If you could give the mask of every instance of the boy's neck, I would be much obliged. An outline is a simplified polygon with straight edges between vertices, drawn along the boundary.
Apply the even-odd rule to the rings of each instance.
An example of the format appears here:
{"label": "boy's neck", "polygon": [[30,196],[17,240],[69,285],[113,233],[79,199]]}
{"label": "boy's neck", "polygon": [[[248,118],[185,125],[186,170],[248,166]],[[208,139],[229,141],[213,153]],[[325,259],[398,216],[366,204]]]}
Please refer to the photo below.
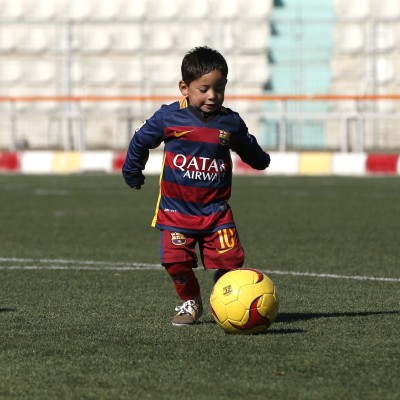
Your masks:
{"label": "boy's neck", "polygon": [[196,115],[197,117],[206,122],[212,119],[217,115],[219,114],[221,109],[220,108],[210,113],[208,113],[201,111],[201,109],[195,107],[189,104],[189,107],[188,107],[192,113]]}

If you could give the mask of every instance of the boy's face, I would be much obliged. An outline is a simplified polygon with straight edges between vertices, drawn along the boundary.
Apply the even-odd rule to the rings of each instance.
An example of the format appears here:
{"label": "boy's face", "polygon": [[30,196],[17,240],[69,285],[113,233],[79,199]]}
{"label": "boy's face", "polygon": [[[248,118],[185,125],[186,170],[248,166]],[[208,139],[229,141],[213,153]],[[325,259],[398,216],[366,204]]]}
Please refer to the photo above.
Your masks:
{"label": "boy's face", "polygon": [[193,81],[188,86],[182,79],[179,83],[180,90],[183,96],[188,97],[190,104],[206,113],[211,113],[220,108],[223,103],[226,84],[227,82],[226,78],[223,76],[219,70],[214,70]]}

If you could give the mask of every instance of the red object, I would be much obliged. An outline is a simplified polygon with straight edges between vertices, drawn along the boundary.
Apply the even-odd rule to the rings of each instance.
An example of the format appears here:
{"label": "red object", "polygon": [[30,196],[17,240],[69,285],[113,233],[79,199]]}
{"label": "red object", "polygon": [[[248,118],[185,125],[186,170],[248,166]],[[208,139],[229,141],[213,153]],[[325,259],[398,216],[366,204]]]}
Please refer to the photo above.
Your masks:
{"label": "red object", "polygon": [[172,280],[175,287],[176,292],[178,296],[181,300],[185,301],[196,298],[200,296],[200,288],[199,283],[195,274],[192,267],[193,265],[193,261],[189,261],[177,262],[166,265],[166,269]]}
{"label": "red object", "polygon": [[257,309],[257,305],[259,300],[262,296],[260,296],[253,300],[253,301],[250,307],[249,312],[249,316],[248,320],[245,324],[241,325],[237,325],[230,322],[231,325],[235,328],[239,330],[244,330],[251,329],[258,326],[265,326],[266,330],[271,324],[271,323],[267,317],[261,315]]}
{"label": "red object", "polygon": [[399,156],[398,154],[369,154],[367,158],[366,165],[366,169],[368,173],[381,174],[388,174],[392,175],[397,173],[397,164]]}
{"label": "red object", "polygon": [[198,259],[196,252],[196,246],[202,255],[203,264],[205,269],[224,269],[228,270],[240,268],[243,264],[244,260],[244,252],[240,242],[236,228],[225,228],[213,233],[197,235],[197,234],[183,233],[165,230],[162,231],[160,245],[160,256],[162,264],[172,264],[178,262],[184,262],[190,260],[197,265]]}
{"label": "red object", "polygon": [[16,152],[0,152],[0,172],[11,172],[9,171],[15,172],[19,171],[20,167],[20,158],[18,153]]}
{"label": "red object", "polygon": [[114,155],[113,159],[112,164],[113,171],[117,171],[121,172],[122,168],[123,165],[126,157],[126,153],[124,152],[115,152]]}

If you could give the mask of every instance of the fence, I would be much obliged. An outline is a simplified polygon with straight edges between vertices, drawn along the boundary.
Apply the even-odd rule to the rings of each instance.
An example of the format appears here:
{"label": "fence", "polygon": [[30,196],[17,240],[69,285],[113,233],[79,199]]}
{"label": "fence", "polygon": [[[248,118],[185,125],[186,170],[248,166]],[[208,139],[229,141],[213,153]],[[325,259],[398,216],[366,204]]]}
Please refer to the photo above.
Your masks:
{"label": "fence", "polygon": [[[400,135],[398,131],[400,112],[385,112],[380,110],[378,105],[390,102],[400,102],[400,93],[390,95],[281,95],[226,95],[226,105],[240,112],[245,120],[255,121],[252,126],[260,126],[259,131],[253,132],[264,147],[277,151],[300,150],[325,150],[345,152],[384,151],[398,151],[400,147]],[[7,150],[45,149],[74,150],[125,149],[136,127],[156,110],[162,103],[174,101],[177,97],[161,95],[143,96],[18,96],[0,97],[1,123],[1,136],[0,149]],[[315,133],[312,128],[313,124],[322,128],[323,137],[319,142],[315,137],[321,130]],[[312,106],[325,103],[326,112]],[[340,107],[341,103],[347,103],[345,112]],[[88,125],[92,125],[89,134]]]}

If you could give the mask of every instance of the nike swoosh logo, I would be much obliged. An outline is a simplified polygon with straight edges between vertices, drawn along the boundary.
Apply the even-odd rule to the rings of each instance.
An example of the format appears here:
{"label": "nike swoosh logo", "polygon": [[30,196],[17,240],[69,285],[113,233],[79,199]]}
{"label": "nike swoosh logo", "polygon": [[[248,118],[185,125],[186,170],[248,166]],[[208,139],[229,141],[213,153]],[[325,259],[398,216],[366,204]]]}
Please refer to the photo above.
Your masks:
{"label": "nike swoosh logo", "polygon": [[192,130],[187,130],[189,131],[180,132],[176,132],[175,130],[174,135],[176,137],[180,137],[188,133],[194,131]]}
{"label": "nike swoosh logo", "polygon": [[231,247],[223,250],[216,249],[216,251],[219,253],[217,254],[222,254],[227,252],[233,249],[235,247]]}

